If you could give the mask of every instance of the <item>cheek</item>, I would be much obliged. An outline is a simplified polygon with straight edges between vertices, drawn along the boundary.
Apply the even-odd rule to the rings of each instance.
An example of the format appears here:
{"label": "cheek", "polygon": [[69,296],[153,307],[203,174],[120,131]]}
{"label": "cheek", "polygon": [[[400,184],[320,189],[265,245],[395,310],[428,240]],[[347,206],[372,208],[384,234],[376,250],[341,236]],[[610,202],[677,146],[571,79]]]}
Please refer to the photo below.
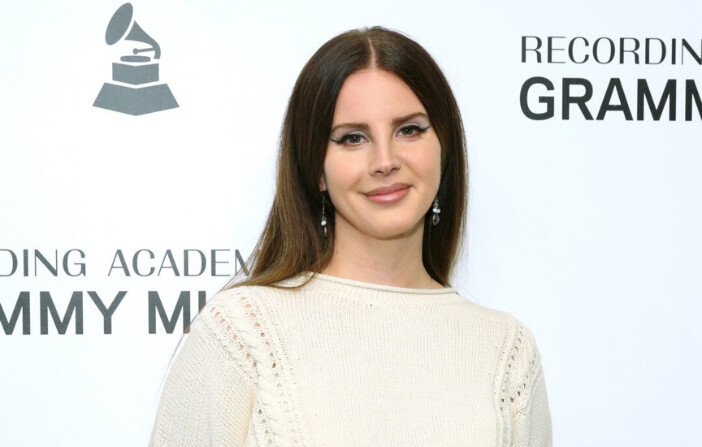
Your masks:
{"label": "cheek", "polygon": [[326,179],[328,188],[333,189],[341,189],[352,188],[358,181],[363,173],[363,169],[361,161],[355,154],[350,154],[339,153],[328,155],[324,162],[324,172]]}
{"label": "cheek", "polygon": [[421,150],[414,153],[412,163],[418,174],[428,182],[434,181],[438,184],[441,173],[441,149],[437,142],[437,145],[432,145],[425,147]]}
{"label": "cheek", "polygon": [[328,154],[325,160],[324,167],[324,173],[327,189],[332,199],[339,195],[343,194],[347,190],[353,187],[359,177],[358,170],[358,163],[352,159],[353,157],[347,155],[336,153],[338,154]]}

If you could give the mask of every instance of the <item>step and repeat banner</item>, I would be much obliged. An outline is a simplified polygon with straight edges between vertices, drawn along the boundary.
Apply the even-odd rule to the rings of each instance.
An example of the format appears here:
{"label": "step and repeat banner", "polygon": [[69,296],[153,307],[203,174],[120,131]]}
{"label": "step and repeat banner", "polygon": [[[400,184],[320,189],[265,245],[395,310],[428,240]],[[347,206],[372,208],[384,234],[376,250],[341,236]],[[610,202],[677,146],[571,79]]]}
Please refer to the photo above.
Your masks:
{"label": "step and repeat banner", "polygon": [[442,67],[459,101],[467,134],[470,183],[468,234],[453,283],[468,300],[513,314],[533,329],[542,355],[554,428],[554,446],[689,445],[702,421],[697,405],[702,395],[694,381],[698,370],[702,287],[702,198],[702,150],[702,32],[697,22],[702,6],[692,1],[620,3],[599,0],[578,6],[551,2],[355,2],[131,1],[21,1],[6,5],[0,15],[0,36],[4,42],[0,78],[0,446],[108,446],[147,445],[165,370],[189,320],[245,263],[263,226],[273,195],[277,143],[286,103],[299,71],[319,46],[342,31],[377,24],[406,33],[425,47]]}

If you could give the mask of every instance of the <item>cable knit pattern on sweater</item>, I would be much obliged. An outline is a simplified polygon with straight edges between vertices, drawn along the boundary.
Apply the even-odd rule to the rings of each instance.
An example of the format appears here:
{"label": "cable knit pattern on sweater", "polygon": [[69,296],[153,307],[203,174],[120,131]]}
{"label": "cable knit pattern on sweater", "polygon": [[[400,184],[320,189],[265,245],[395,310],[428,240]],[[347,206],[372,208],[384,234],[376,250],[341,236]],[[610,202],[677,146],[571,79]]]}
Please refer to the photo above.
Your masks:
{"label": "cable knit pattern on sweater", "polygon": [[[150,446],[198,446],[275,447],[430,446],[551,447],[551,421],[541,360],[532,332],[510,314],[480,306],[459,296],[454,289],[413,289],[376,285],[318,274],[299,290],[271,287],[236,287],[216,294],[193,322],[190,331],[174,358],[165,381]],[[290,286],[306,279],[304,275],[281,282],[280,286]]]}

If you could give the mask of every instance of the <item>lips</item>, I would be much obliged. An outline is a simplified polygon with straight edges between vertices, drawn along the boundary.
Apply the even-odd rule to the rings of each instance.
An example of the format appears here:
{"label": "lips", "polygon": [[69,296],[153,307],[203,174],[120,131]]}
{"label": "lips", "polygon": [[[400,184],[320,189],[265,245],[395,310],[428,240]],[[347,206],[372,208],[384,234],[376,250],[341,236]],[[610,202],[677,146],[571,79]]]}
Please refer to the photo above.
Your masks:
{"label": "lips", "polygon": [[366,193],[365,194],[370,201],[379,204],[393,204],[398,202],[406,196],[410,188],[410,185],[402,183],[396,183],[391,185],[377,188]]}
{"label": "lips", "polygon": [[409,184],[399,183],[395,183],[389,186],[379,187],[364,194],[370,196],[386,195],[397,191],[402,190],[409,188]]}

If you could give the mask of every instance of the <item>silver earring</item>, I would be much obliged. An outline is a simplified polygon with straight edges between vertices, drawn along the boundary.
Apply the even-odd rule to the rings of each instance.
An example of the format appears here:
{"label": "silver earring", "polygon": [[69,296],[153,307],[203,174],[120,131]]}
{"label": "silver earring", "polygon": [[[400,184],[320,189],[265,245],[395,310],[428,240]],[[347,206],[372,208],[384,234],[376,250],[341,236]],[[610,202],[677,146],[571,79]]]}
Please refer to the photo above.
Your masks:
{"label": "silver earring", "polygon": [[433,203],[433,207],[432,210],[433,214],[432,219],[432,223],[434,226],[438,224],[440,222],[440,218],[439,214],[441,211],[439,207],[438,197],[436,197]]}
{"label": "silver earring", "polygon": [[326,239],[327,236],[327,220],[325,212],[325,202],[326,202],[324,193],[322,193],[322,210],[321,225],[323,234]]}

